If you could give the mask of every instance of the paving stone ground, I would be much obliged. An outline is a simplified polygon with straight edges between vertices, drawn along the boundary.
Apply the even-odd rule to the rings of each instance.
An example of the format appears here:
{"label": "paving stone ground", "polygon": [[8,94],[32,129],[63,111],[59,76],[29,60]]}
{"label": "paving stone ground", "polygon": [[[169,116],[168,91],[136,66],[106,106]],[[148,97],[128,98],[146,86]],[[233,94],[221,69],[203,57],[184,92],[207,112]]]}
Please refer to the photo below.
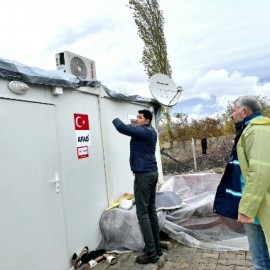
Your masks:
{"label": "paving stone ground", "polygon": [[118,261],[115,265],[110,265],[106,262],[101,263],[92,268],[96,270],[129,270],[133,269],[138,270],[155,270],[159,269],[164,270],[240,270],[253,269],[249,252],[245,251],[238,251],[220,252],[190,247],[181,244],[171,239],[172,249],[164,252],[158,263],[143,265],[135,263],[136,257],[141,253],[133,252],[118,254],[113,254],[117,257]]}

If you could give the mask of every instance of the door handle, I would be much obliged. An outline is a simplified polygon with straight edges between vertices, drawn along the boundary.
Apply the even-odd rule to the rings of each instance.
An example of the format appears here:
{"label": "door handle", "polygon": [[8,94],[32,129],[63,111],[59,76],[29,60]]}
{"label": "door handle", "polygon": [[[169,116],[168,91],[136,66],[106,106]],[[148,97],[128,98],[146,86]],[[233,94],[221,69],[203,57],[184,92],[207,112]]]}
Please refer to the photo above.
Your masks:
{"label": "door handle", "polygon": [[55,178],[52,180],[50,181],[53,183],[55,183],[56,187],[56,192],[59,193],[60,191],[60,180],[59,176],[57,172],[55,172]]}

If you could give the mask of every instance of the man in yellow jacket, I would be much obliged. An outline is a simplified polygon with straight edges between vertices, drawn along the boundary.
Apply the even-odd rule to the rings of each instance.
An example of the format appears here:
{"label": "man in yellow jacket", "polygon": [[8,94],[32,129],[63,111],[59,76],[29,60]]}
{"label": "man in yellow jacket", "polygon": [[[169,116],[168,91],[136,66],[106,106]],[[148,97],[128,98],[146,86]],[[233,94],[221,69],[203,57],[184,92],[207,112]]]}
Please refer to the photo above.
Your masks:
{"label": "man in yellow jacket", "polygon": [[237,144],[237,153],[241,171],[242,196],[239,204],[238,213],[238,222],[243,223],[247,233],[252,261],[255,269],[270,269],[270,261],[269,257],[270,251],[270,119],[266,118],[261,115],[261,107],[256,97],[252,96],[242,96],[235,101],[233,111],[231,116],[236,124],[242,122],[244,129]]}

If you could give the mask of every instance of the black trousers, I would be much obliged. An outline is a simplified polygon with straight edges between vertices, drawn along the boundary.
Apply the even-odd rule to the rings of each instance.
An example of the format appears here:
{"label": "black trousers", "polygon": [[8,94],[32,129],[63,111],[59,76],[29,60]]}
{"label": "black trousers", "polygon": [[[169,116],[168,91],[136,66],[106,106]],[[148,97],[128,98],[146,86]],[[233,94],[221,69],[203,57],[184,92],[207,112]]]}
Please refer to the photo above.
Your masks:
{"label": "black trousers", "polygon": [[144,172],[142,173],[135,173],[134,187],[134,191],[136,207],[136,211],[145,244],[145,252],[148,254],[152,254],[159,251],[160,249],[159,224],[155,205],[156,191],[156,187],[158,179],[158,172]]}

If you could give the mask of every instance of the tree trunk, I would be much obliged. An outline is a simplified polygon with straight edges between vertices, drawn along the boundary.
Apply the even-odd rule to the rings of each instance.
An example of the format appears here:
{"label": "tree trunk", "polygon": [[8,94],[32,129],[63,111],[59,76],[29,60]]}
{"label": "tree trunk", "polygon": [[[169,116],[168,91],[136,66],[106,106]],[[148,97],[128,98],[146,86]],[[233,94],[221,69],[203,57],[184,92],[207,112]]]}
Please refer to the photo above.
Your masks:
{"label": "tree trunk", "polygon": [[171,107],[166,106],[165,109],[166,120],[167,124],[166,122],[166,127],[168,134],[170,145],[170,150],[173,146],[173,136],[171,123],[170,108]]}

